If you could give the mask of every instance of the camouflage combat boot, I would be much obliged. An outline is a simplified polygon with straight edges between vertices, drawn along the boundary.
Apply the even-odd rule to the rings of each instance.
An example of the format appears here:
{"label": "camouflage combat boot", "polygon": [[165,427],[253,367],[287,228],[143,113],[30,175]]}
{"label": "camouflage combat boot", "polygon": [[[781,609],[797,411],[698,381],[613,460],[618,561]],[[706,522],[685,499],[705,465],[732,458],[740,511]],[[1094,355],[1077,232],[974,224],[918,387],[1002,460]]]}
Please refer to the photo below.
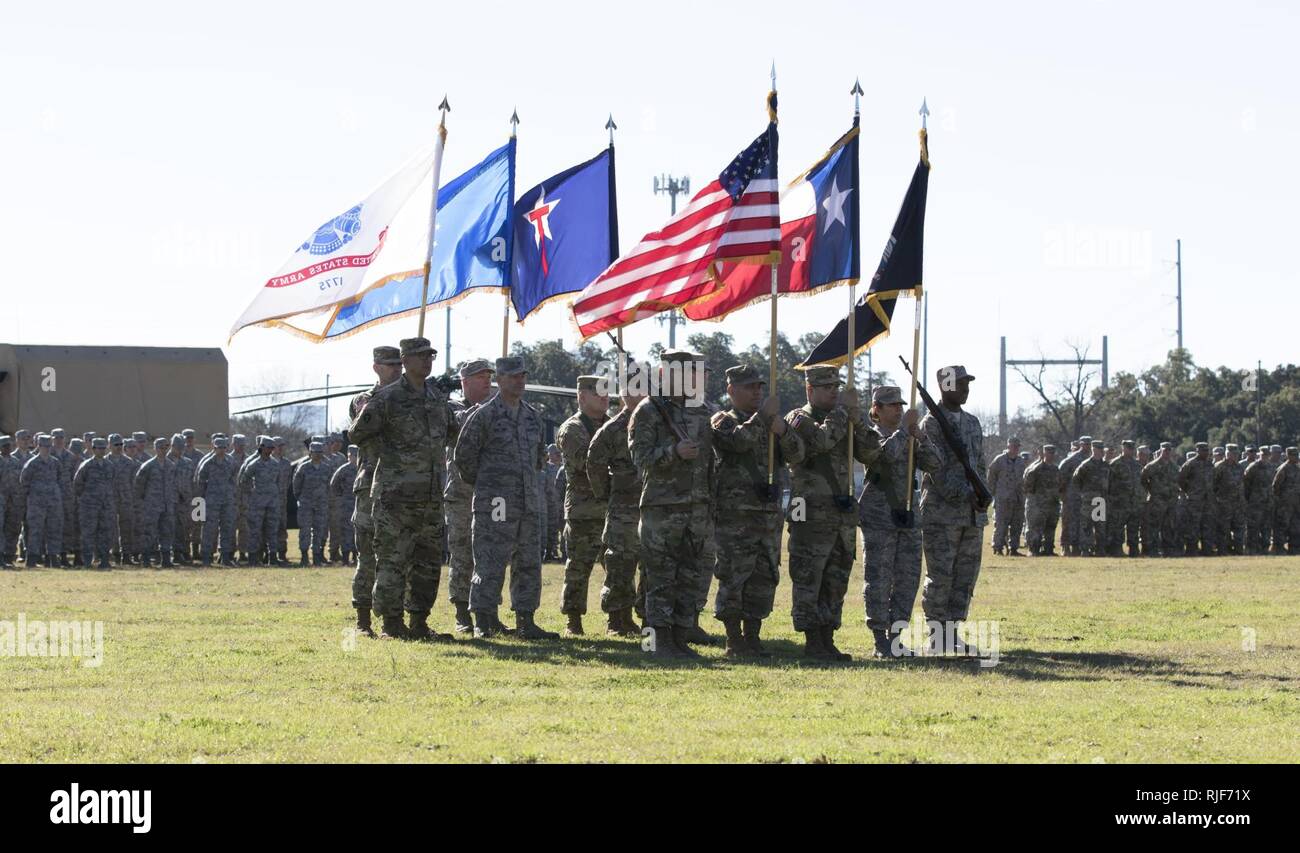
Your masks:
{"label": "camouflage combat boot", "polygon": [[704,630],[699,624],[699,618],[697,613],[694,619],[691,627],[684,629],[686,640],[691,643],[706,645],[712,645],[716,644],[715,638]]}
{"label": "camouflage combat boot", "polygon": [[427,621],[429,612],[416,612],[412,611],[408,613],[409,618],[408,639],[426,642],[450,642],[454,639],[451,634],[438,633],[429,628]]}
{"label": "camouflage combat boot", "polygon": [[454,602],[455,612],[455,617],[454,632],[462,634],[474,634],[474,626],[473,619],[469,610],[467,602]]}
{"label": "camouflage combat boot", "polygon": [[672,640],[672,629],[668,626],[651,627],[653,641],[650,650],[653,657],[658,660],[671,660],[683,657]]}
{"label": "camouflage combat boot", "polygon": [[548,640],[559,639],[560,635],[555,632],[546,631],[535,623],[533,611],[516,611],[516,626],[515,633],[518,638],[529,640]]}
{"label": "camouflage combat boot", "polygon": [[805,640],[804,657],[819,660],[824,660],[828,659],[829,653],[825,648],[820,629],[813,629],[803,632],[805,635]]}
{"label": "camouflage combat boot", "polygon": [[893,659],[892,637],[886,629],[876,629],[872,631],[874,642],[874,648],[873,657],[880,659]]}
{"label": "camouflage combat boot", "polygon": [[371,611],[369,607],[355,607],[357,616],[356,627],[357,632],[366,636],[372,639],[376,637],[372,627]]}
{"label": "camouflage combat boot", "polygon": [[308,559],[305,555],[300,558],[298,565],[300,568],[304,568],[308,566]]}
{"label": "camouflage combat boot", "polygon": [[[674,625],[671,629],[671,635],[672,641],[678,652],[679,656],[686,658],[699,658],[700,654],[689,645],[692,635],[692,628],[678,626]],[[703,633],[697,624],[694,629]]]}
{"label": "camouflage combat boot", "polygon": [[581,614],[569,613],[567,616],[567,625],[564,632],[565,636],[583,636],[584,632]]}
{"label": "camouflage combat boot", "polygon": [[740,620],[734,616],[724,621],[726,640],[724,655],[729,658],[754,658],[758,656],[747,644],[743,635]]}
{"label": "camouflage combat boot", "polygon": [[100,559],[97,567],[101,570],[111,570],[111,566],[107,557],[105,557]]}
{"label": "camouflage combat boot", "polygon": [[835,629],[830,626],[822,626],[821,630],[823,645],[831,659],[843,662],[847,662],[852,660],[852,656],[838,649],[834,643],[834,637]]}
{"label": "camouflage combat boot", "polygon": [[746,618],[742,620],[742,633],[747,646],[752,651],[759,657],[771,657],[772,653],[762,646],[760,637],[763,620]]}
{"label": "camouflage combat boot", "polygon": [[483,610],[476,610],[472,612],[473,622],[473,634],[474,638],[486,639],[494,637],[502,633],[501,624],[495,611]]}
{"label": "camouflage combat boot", "polygon": [[392,616],[386,615],[382,617],[381,639],[394,639],[405,640],[410,639],[408,632],[401,615]]}
{"label": "camouflage combat boot", "polygon": [[172,560],[170,551],[163,551],[160,567],[165,568],[172,568],[174,565]]}

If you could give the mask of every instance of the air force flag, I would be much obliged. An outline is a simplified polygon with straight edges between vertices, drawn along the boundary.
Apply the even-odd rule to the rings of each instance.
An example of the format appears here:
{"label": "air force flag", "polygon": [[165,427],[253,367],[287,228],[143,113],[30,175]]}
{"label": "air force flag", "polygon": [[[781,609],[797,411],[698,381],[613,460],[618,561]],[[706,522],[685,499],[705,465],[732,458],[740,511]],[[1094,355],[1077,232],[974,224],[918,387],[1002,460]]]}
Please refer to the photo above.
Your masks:
{"label": "air force flag", "polygon": [[[431,253],[427,305],[450,301],[475,288],[508,288],[511,263],[511,200],[513,195],[516,139],[512,139],[481,162],[439,189],[434,241]],[[423,270],[415,270],[393,278],[365,292],[357,300],[338,309],[324,337],[334,338],[355,332],[365,326],[419,312],[423,282]]]}
{"label": "air force flag", "polygon": [[515,205],[513,217],[514,248],[511,293],[516,316],[520,322],[551,298],[581,290],[609,266],[617,255],[617,222],[615,192],[614,150],[612,145],[597,156],[556,175],[523,194]]}

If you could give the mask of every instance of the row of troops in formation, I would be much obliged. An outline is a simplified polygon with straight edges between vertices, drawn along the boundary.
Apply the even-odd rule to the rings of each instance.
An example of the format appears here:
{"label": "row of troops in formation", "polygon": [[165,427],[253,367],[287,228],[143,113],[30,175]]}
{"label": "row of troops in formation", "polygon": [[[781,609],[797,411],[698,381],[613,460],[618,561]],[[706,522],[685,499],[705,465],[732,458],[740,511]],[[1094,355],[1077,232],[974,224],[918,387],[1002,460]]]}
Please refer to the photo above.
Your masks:
{"label": "row of troops in formation", "polygon": [[[955,628],[967,615],[979,570],[985,509],[933,415],[918,423],[896,386],[876,387],[866,418],[854,389],[844,389],[833,366],[804,371],[807,404],[782,416],[761,375],[748,365],[726,369],[729,409],[719,410],[684,392],[683,373],[704,370],[703,355],[673,350],[661,355],[659,394],[641,397],[634,376],[612,417],[600,376],[582,376],[577,381],[578,410],[555,434],[564,470],[564,540],[567,552],[560,602],[570,636],[583,633],[590,577],[597,561],[605,566],[600,602],[611,635],[641,638],[643,620],[651,653],[662,658],[693,657],[712,578],[719,580],[713,611],[726,630],[726,655],[765,658],[761,627],[771,615],[780,574],[780,536],[787,519],[793,624],[805,637],[804,655],[824,661],[849,660],[835,643],[861,528],[865,546],[867,620],[879,657],[912,653],[900,644],[920,583],[923,549],[928,569],[921,606],[932,629],[929,651],[967,653]],[[382,620],[381,637],[450,642],[428,625],[438,592],[443,531],[449,550],[449,592],[456,632],[486,639],[506,632],[525,639],[557,638],[535,622],[541,599],[547,453],[542,416],[523,398],[528,369],[520,357],[466,362],[459,370],[464,402],[455,401],[429,376],[435,352],[426,339],[414,338],[374,350],[375,386],[352,401],[350,436],[360,448],[355,519],[359,559],[351,590],[359,631],[373,637],[372,613]],[[963,410],[973,376],[958,365],[944,369],[943,413],[970,462],[985,470],[978,419]],[[775,444],[774,465],[788,469],[792,497],[784,510],[769,460],[769,435]],[[868,474],[856,501],[851,495],[849,448]],[[916,464],[925,474],[918,500],[906,476],[912,444]],[[513,629],[499,620],[508,565]],[[906,509],[919,501],[919,525]]]}
{"label": "row of troops in formation", "polygon": [[1171,442],[1162,442],[1153,457],[1149,447],[1127,439],[1117,449],[1088,435],[1071,442],[1070,453],[1058,464],[1056,446],[1044,445],[1032,461],[1014,436],[989,466],[987,478],[995,498],[994,552],[1018,555],[1022,528],[1029,555],[1054,555],[1057,523],[1061,521],[1060,551],[1067,556],[1125,556],[1167,556],[1300,553],[1300,449],[1278,445],[1246,446],[1244,456],[1235,443],[1213,448],[1201,441],[1181,458]]}
{"label": "row of troops in formation", "polygon": [[287,536],[285,509],[290,488],[297,499],[302,566],[311,554],[314,565],[322,564],[327,541],[333,560],[349,563],[356,552],[351,533],[352,489],[356,466],[356,448],[342,454],[342,435],[314,436],[308,453],[293,462],[285,458],[283,437],[258,436],[249,454],[245,435],[213,434],[209,453],[196,448],[194,429],[152,440],[152,456],[141,449],[150,444],[145,433],[97,437],[92,432],[66,442],[63,429],[45,434],[19,430],[12,436],[0,436],[0,565],[13,568],[20,552],[27,566],[82,566],[141,565],[212,564],[215,554],[222,565],[286,562]]}

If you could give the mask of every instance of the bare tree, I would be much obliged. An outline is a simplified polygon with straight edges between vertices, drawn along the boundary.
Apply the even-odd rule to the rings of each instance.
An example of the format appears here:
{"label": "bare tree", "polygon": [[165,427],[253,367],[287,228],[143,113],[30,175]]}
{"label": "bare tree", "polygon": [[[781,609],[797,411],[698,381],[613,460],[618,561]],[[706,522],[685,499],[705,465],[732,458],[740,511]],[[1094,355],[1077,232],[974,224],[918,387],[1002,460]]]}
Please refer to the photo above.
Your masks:
{"label": "bare tree", "polygon": [[1040,348],[1040,363],[1029,367],[1036,367],[1036,373],[1027,372],[1024,365],[1012,365],[1021,378],[1039,395],[1042,409],[1051,416],[1058,426],[1058,442],[1065,444],[1084,432],[1086,424],[1103,395],[1097,394],[1089,401],[1089,388],[1098,371],[1085,363],[1088,359],[1088,347],[1073,343],[1066,343],[1074,353],[1073,374],[1067,379],[1054,381],[1048,371],[1050,367]]}

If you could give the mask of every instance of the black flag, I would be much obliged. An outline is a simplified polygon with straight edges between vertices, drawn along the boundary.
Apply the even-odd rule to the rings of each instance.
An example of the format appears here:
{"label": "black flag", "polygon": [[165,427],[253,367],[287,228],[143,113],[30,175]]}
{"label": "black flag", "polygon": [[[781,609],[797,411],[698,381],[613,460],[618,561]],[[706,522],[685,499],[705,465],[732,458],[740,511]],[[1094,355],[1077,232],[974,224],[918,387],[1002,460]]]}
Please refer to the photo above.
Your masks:
{"label": "black flag", "polygon": [[[924,224],[929,170],[928,154],[923,141],[922,152],[878,267],[865,294],[858,298],[854,311],[855,355],[868,349],[878,340],[888,335],[898,294],[915,292],[922,284]],[[848,317],[838,322],[834,328],[797,367],[801,369],[817,365],[842,365],[848,362]]]}

